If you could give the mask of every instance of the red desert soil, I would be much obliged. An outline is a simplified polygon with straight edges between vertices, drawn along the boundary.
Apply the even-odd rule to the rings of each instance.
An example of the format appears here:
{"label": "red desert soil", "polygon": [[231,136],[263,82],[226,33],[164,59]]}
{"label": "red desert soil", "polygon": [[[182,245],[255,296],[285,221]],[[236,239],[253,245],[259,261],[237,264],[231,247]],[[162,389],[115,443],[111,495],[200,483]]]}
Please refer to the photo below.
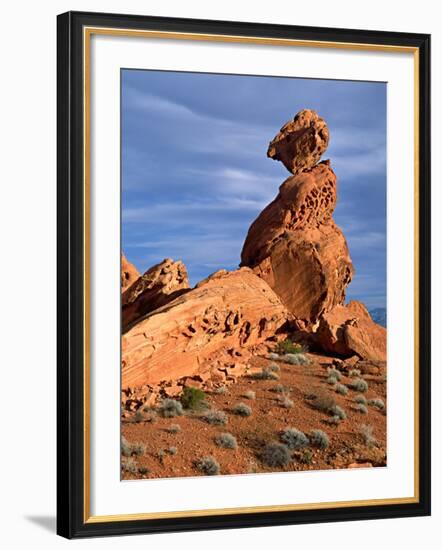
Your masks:
{"label": "red desert soil", "polygon": [[[280,368],[279,380],[256,380],[249,374],[242,376],[233,384],[226,387],[227,393],[206,392],[206,400],[211,409],[224,411],[229,418],[225,426],[211,426],[202,419],[203,412],[185,411],[184,415],[166,419],[158,415],[153,422],[135,422],[135,415],[122,418],[122,436],[131,444],[141,442],[147,447],[142,456],[132,456],[138,469],[134,474],[123,470],[122,479],[159,478],[204,475],[196,468],[195,461],[210,455],[220,464],[220,474],[236,474],[283,471],[319,470],[354,467],[386,467],[386,412],[367,405],[368,414],[363,414],[355,409],[355,396],[361,393],[350,389],[347,395],[337,394],[327,382],[327,367],[331,366],[333,358],[309,353],[310,365],[305,366],[276,362]],[[321,429],[329,436],[330,446],[323,450],[308,447],[312,454],[310,463],[303,463],[303,451],[294,451],[293,458],[286,467],[271,468],[261,462],[260,453],[267,443],[280,442],[280,431],[290,427],[298,428],[308,436],[312,429]],[[316,392],[333,396],[337,404],[344,409],[347,418],[336,425],[327,424],[332,415],[313,409],[310,395]],[[385,370],[376,375],[362,375],[368,384],[368,391],[363,394],[367,399],[380,398],[386,403]],[[221,433],[230,433],[237,439],[238,447],[234,450],[218,447],[213,439]],[[281,394],[271,390],[280,383],[288,390],[286,394],[293,403],[292,408],[284,408],[279,401]],[[360,431],[363,425],[371,426],[377,443],[371,447],[366,445]],[[242,418],[231,411],[240,401],[252,408],[252,416]],[[253,373],[274,362],[263,357],[253,357],[250,362]],[[174,434],[166,430],[172,425],[179,425],[181,430]],[[349,384],[353,379],[342,373],[341,384]],[[250,390],[257,394],[254,400],[248,399],[243,395]],[[176,447],[176,455],[167,451],[172,447]]]}

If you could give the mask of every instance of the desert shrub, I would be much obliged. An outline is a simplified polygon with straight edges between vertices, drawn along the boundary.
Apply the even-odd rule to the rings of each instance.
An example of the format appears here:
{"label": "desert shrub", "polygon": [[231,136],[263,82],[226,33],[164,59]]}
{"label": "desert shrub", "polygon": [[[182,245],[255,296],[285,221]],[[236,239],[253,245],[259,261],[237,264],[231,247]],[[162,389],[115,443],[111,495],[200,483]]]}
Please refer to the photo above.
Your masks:
{"label": "desert shrub", "polygon": [[145,406],[142,410],[143,412],[142,417],[142,421],[147,422],[153,423],[157,421],[157,416],[158,416],[156,411],[148,406]]}
{"label": "desert shrub", "polygon": [[316,409],[321,411],[328,412],[332,410],[336,406],[336,402],[333,396],[324,394],[315,394],[311,402],[312,407]]}
{"label": "desert shrub", "polygon": [[123,472],[134,473],[134,474],[138,471],[137,465],[135,461],[132,457],[127,457],[122,461],[121,466]]}
{"label": "desert shrub", "polygon": [[214,391],[215,394],[223,395],[228,393],[228,390],[226,386],[221,386],[217,388]]}
{"label": "desert shrub", "polygon": [[127,457],[131,456],[132,452],[132,447],[130,443],[123,437],[121,439],[121,454],[126,457]]}
{"label": "desert shrub", "polygon": [[335,415],[330,418],[324,420],[324,422],[325,422],[330,425],[337,425],[341,422],[341,418],[337,415]]}
{"label": "desert shrub", "polygon": [[279,372],[280,370],[280,366],[275,363],[270,363],[272,364],[268,365],[268,370],[270,370],[272,372]]}
{"label": "desert shrub", "polygon": [[166,428],[167,433],[175,434],[181,431],[181,426],[177,424],[173,424]]}
{"label": "desert shrub", "polygon": [[248,399],[250,400],[254,400],[256,397],[256,393],[250,389],[243,394],[243,397]]}
{"label": "desert shrub", "polygon": [[296,354],[301,353],[305,351],[303,345],[296,343],[294,343],[288,338],[283,341],[277,343],[274,350],[278,355],[291,354]]}
{"label": "desert shrub", "polygon": [[265,367],[259,372],[253,374],[252,376],[254,379],[261,380],[278,380],[279,378],[278,374]]}
{"label": "desert shrub", "polygon": [[336,383],[335,389],[336,393],[343,395],[347,395],[349,390],[348,389],[346,385],[338,383],[337,385]]}
{"label": "desert shrub", "polygon": [[281,434],[281,441],[286,444],[289,449],[296,450],[306,447],[309,443],[309,440],[305,434],[301,431],[295,428],[286,428]]}
{"label": "desert shrub", "polygon": [[173,399],[165,398],[160,404],[158,409],[160,413],[163,417],[172,417],[179,416],[183,414],[183,408],[182,404],[178,401]]}
{"label": "desert shrub", "polygon": [[227,424],[228,419],[227,414],[222,411],[214,410],[208,412],[202,416],[203,420],[209,424],[214,425],[223,425]]}
{"label": "desert shrub", "polygon": [[303,449],[303,450],[300,455],[298,460],[302,463],[307,464],[312,464],[313,456],[313,454],[311,450],[309,449]]}
{"label": "desert shrub", "polygon": [[368,383],[364,380],[360,378],[358,378],[348,384],[348,387],[356,391],[362,392],[366,392],[368,389]]}
{"label": "desert shrub", "polygon": [[276,353],[272,352],[267,355],[268,359],[273,360],[277,360],[279,359],[279,355]]}
{"label": "desert shrub", "polygon": [[170,447],[166,449],[167,453],[173,456],[177,454],[178,452],[178,451],[177,447],[173,446]]}
{"label": "desert shrub", "polygon": [[251,416],[252,412],[252,409],[247,405],[241,402],[236,405],[232,409],[234,413],[240,416],[246,417]]}
{"label": "desert shrub", "polygon": [[367,406],[361,403],[359,403],[355,405],[354,410],[362,414],[368,414],[368,410]]}
{"label": "desert shrub", "polygon": [[326,380],[327,384],[332,385],[334,385],[338,383],[338,379],[337,378],[333,376],[329,376]]}
{"label": "desert shrub", "polygon": [[360,377],[361,373],[362,372],[358,369],[351,369],[349,372],[349,376],[352,377]]}
{"label": "desert shrub", "polygon": [[218,446],[229,449],[236,449],[237,447],[237,441],[235,437],[231,434],[229,433],[222,433],[215,437],[215,442]]}
{"label": "desert shrub", "polygon": [[312,431],[309,438],[312,445],[321,449],[326,449],[329,445],[329,439],[327,435],[324,431],[317,429]]}
{"label": "desert shrub", "polygon": [[385,404],[383,400],[379,398],[374,398],[369,400],[368,401],[368,405],[378,409],[381,410],[385,409]]}
{"label": "desert shrub", "polygon": [[362,425],[359,431],[363,439],[364,443],[367,447],[372,447],[376,445],[376,439],[373,435],[373,427],[369,425]]}
{"label": "desert shrub", "polygon": [[193,409],[191,410],[200,409],[205,400],[206,396],[204,391],[198,388],[192,387],[185,387],[180,397],[181,403],[185,409]]}
{"label": "desert shrub", "polygon": [[328,367],[327,369],[327,373],[329,377],[333,377],[337,379],[337,381],[340,381],[342,379],[342,375],[341,372],[333,367]]}
{"label": "desert shrub", "polygon": [[196,464],[197,469],[206,475],[218,475],[220,472],[220,466],[216,459],[210,456],[201,458]]}
{"label": "desert shrub", "polygon": [[310,362],[308,358],[302,353],[298,353],[294,354],[292,353],[288,353],[281,357],[282,360],[292,365],[308,365]]}
{"label": "desert shrub", "polygon": [[146,450],[146,446],[144,443],[140,442],[136,442],[131,445],[131,452],[137,456],[142,456],[145,454]]}
{"label": "desert shrub", "polygon": [[345,412],[340,406],[336,405],[334,405],[329,411],[333,416],[337,416],[340,420],[344,420],[348,417],[347,416]]}
{"label": "desert shrub", "polygon": [[278,393],[284,393],[290,390],[286,387],[281,384],[278,384],[276,385],[270,389],[270,391]]}
{"label": "desert shrub", "polygon": [[367,399],[362,395],[357,395],[354,400],[356,401],[354,402],[365,405],[367,404]]}
{"label": "desert shrub", "polygon": [[281,467],[285,466],[290,462],[291,458],[291,454],[287,446],[283,444],[277,443],[270,443],[265,446],[261,454],[261,458],[262,462],[268,466],[273,467]]}
{"label": "desert shrub", "polygon": [[164,463],[165,451],[166,450],[162,449],[158,451],[158,455],[157,455],[160,462],[162,464]]}
{"label": "desert shrub", "polygon": [[149,473],[149,469],[146,467],[140,467],[139,466],[138,471],[141,475],[145,475]]}
{"label": "desert shrub", "polygon": [[291,408],[294,406],[294,402],[288,397],[285,395],[281,396],[280,395],[279,402],[280,406],[284,408]]}

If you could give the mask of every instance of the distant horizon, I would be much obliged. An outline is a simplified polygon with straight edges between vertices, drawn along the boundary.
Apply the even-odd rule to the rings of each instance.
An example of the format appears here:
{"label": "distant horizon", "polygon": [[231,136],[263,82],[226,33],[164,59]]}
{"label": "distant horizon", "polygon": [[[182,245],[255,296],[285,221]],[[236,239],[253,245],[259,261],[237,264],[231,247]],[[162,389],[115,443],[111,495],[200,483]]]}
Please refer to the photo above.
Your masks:
{"label": "distant horizon", "polygon": [[386,309],[386,84],[382,83],[148,71],[122,70],[122,251],[141,273],[168,257],[182,260],[187,269],[191,286],[219,269],[238,269],[240,253],[250,225],[266,205],[274,199],[282,182],[291,176],[282,164],[266,158],[267,145],[281,127],[302,108],[314,109],[325,119],[330,131],[330,145],[321,160],[330,159],[338,180],[338,201],[334,218],[346,238],[355,270],[354,278],[347,290],[347,300],[360,300],[371,310],[378,308]]}

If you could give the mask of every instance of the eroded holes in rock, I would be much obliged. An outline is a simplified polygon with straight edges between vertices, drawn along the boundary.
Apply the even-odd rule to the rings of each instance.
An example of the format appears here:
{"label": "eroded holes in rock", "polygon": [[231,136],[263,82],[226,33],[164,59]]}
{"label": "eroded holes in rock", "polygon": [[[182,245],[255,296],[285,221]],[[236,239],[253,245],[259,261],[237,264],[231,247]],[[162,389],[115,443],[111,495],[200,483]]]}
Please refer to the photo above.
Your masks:
{"label": "eroded holes in rock", "polygon": [[196,329],[191,325],[188,325],[187,330],[188,328],[188,331],[194,334],[196,333]]}
{"label": "eroded holes in rock", "polygon": [[249,338],[251,334],[251,324],[248,320],[242,325],[240,335],[240,340],[242,344],[246,343]]}
{"label": "eroded holes in rock", "polygon": [[265,318],[261,318],[259,322],[259,337],[261,337],[267,325],[267,321]]}

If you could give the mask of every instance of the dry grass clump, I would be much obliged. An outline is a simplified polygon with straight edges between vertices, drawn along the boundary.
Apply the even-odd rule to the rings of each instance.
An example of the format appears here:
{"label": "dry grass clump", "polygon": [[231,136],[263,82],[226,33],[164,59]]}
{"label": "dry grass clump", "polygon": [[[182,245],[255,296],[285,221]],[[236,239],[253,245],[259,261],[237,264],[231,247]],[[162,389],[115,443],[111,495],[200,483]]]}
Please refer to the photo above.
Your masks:
{"label": "dry grass clump", "polygon": [[214,457],[210,456],[206,456],[197,461],[196,464],[197,469],[204,474],[209,476],[214,475],[220,475],[220,466]]}
{"label": "dry grass clump", "polygon": [[261,371],[253,374],[252,377],[253,378],[257,380],[278,380],[279,378],[278,374],[274,372],[267,367],[263,367]]}
{"label": "dry grass clump", "polygon": [[290,462],[291,458],[291,454],[287,446],[283,444],[277,443],[268,443],[264,448],[262,452],[260,457],[263,463],[271,467],[284,467]]}
{"label": "dry grass clump", "polygon": [[329,439],[326,433],[320,429],[316,429],[311,432],[309,437],[311,445],[317,447],[321,449],[326,449],[329,445]]}
{"label": "dry grass clump", "polygon": [[278,400],[281,407],[286,408],[293,408],[294,404],[294,402],[286,395],[281,395]]}
{"label": "dry grass clump", "polygon": [[228,390],[226,386],[220,386],[214,389],[214,393],[220,395],[224,395],[228,393]]}
{"label": "dry grass clump", "polygon": [[356,403],[365,405],[367,404],[367,400],[365,396],[361,395],[357,395],[354,400]]}
{"label": "dry grass clump", "polygon": [[123,472],[131,473],[135,474],[138,470],[136,462],[133,457],[127,457],[122,460],[121,464],[121,468]]}
{"label": "dry grass clump", "polygon": [[364,380],[362,378],[358,378],[348,384],[348,387],[356,391],[364,393],[368,390],[368,383]]}
{"label": "dry grass clump", "polygon": [[345,412],[340,406],[336,405],[330,409],[329,412],[330,412],[332,416],[337,416],[340,420],[344,420],[348,417],[347,416]]}
{"label": "dry grass clump", "polygon": [[349,376],[352,377],[360,377],[361,373],[362,372],[358,369],[351,369],[349,372]]}
{"label": "dry grass clump", "polygon": [[232,411],[236,414],[240,416],[246,417],[251,416],[252,412],[252,409],[247,405],[241,402],[239,403],[233,407]]}
{"label": "dry grass clump", "polygon": [[365,404],[359,403],[354,406],[354,410],[362,414],[368,414],[368,409]]}
{"label": "dry grass clump", "polygon": [[247,390],[243,395],[244,398],[251,400],[255,400],[256,398],[256,393],[254,391],[250,390]]}
{"label": "dry grass clump", "polygon": [[315,393],[317,394],[312,394],[311,405],[314,409],[326,412],[329,412],[332,408],[336,406],[336,402],[333,396],[328,394],[322,393]]}
{"label": "dry grass clump", "polygon": [[328,377],[334,377],[337,381],[341,381],[342,377],[342,375],[340,371],[333,367],[328,367],[327,370]]}
{"label": "dry grass clump", "polygon": [[370,425],[364,425],[366,424],[362,425],[361,426],[359,431],[363,439],[364,443],[367,447],[372,447],[376,445],[377,444],[377,440],[376,439],[373,435],[373,427]]}
{"label": "dry grass clump", "polygon": [[227,424],[228,420],[228,418],[225,412],[217,410],[213,410],[206,413],[202,416],[202,419],[209,424],[214,425],[223,425]]}
{"label": "dry grass clump", "polygon": [[347,387],[343,384],[337,383],[334,389],[335,389],[336,393],[340,394],[341,395],[347,395],[349,391]]}
{"label": "dry grass clump", "polygon": [[237,441],[236,439],[232,434],[228,433],[222,433],[215,437],[215,443],[219,446],[223,448],[230,449],[236,449],[238,445],[237,446]]}
{"label": "dry grass clump", "polygon": [[379,398],[375,398],[368,400],[368,402],[367,402],[369,406],[376,408],[380,410],[384,410],[385,408],[385,404],[383,400]]}
{"label": "dry grass clump", "polygon": [[181,416],[183,413],[183,408],[182,403],[174,399],[165,398],[160,404],[158,408],[160,415],[166,418],[171,417]]}
{"label": "dry grass clump", "polygon": [[175,434],[180,432],[181,430],[181,426],[177,424],[172,424],[166,428],[166,430],[168,433]]}

